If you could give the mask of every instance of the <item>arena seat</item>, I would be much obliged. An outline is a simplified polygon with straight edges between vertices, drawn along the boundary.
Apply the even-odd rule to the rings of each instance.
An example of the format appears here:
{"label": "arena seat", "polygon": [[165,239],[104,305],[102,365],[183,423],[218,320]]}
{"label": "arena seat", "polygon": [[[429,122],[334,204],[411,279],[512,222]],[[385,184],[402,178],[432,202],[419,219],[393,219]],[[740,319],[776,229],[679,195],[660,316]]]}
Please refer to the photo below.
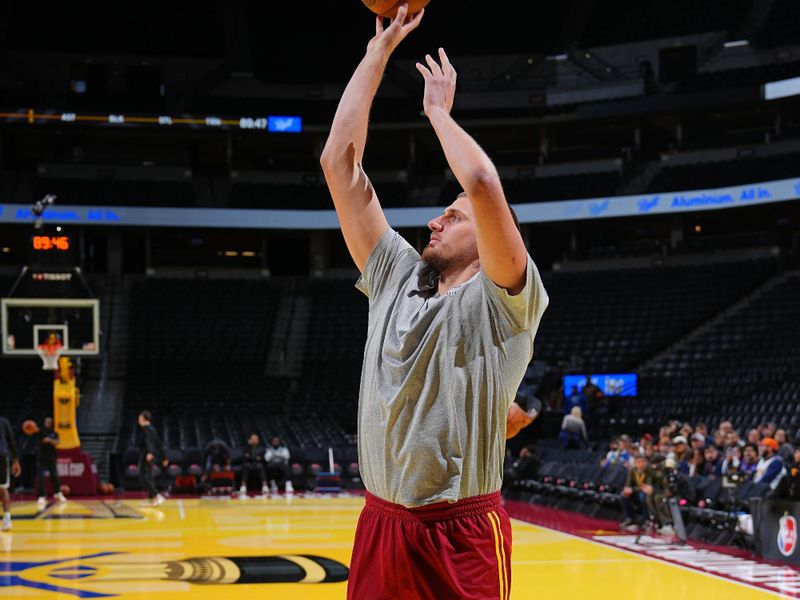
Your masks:
{"label": "arena seat", "polygon": [[[800,394],[796,378],[800,355],[796,341],[800,331],[800,314],[797,310],[797,299],[800,295],[800,276],[785,276],[750,302],[740,307],[697,337],[676,348],[666,356],[652,364],[641,376],[642,397],[650,409],[648,420],[654,423],[671,418],[702,418],[712,427],[726,418],[732,418],[742,430],[765,420],[772,420],[787,428],[792,436],[798,433],[797,411]],[[623,407],[620,412],[634,418],[637,414]]]}
{"label": "arena seat", "polygon": [[646,188],[648,193],[716,188],[790,178],[799,175],[798,164],[800,153],[795,152],[768,156],[746,157],[730,160],[670,166],[667,162]]}
{"label": "arena seat", "polygon": [[756,42],[757,46],[771,48],[798,44],[800,40],[800,5],[793,0],[775,0],[769,15],[759,32]]}
{"label": "arena seat", "polygon": [[[674,2],[661,1],[644,4],[631,0],[623,0],[615,3],[614,10],[609,10],[609,6],[603,3],[596,3],[581,40],[583,47],[600,46],[711,31],[733,31],[746,14],[750,4],[748,0],[710,0],[700,3],[689,0],[678,0]],[[658,10],[659,18],[653,19],[653,10]]]}
{"label": "arena seat", "polygon": [[549,362],[569,362],[577,356],[585,369],[604,372],[634,369],[645,360],[744,295],[776,271],[777,264],[769,259],[686,267],[659,267],[581,272],[556,272],[543,275],[551,304],[543,317],[536,339],[536,357]]}
{"label": "arena seat", "polygon": [[59,204],[105,206],[111,205],[140,206],[158,206],[187,207],[195,205],[194,191],[190,180],[182,181],[154,181],[111,179],[86,179],[42,178],[37,180],[35,195],[41,197],[48,193],[57,193]]}

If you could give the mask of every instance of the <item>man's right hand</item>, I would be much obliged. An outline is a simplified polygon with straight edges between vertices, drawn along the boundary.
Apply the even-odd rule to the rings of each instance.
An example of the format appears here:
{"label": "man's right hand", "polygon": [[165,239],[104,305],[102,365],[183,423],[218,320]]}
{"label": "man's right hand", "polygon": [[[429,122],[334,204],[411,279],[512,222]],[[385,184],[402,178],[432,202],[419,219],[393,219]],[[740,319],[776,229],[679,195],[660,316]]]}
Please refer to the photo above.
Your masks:
{"label": "man's right hand", "polygon": [[154,456],[152,453],[147,453],[146,456],[146,460],[148,463],[152,463]]}
{"label": "man's right hand", "polygon": [[376,35],[368,42],[367,51],[369,52],[374,49],[390,55],[394,50],[406,36],[418,26],[424,14],[424,9],[409,19],[407,19],[408,15],[408,7],[407,3],[403,3],[397,13],[396,18],[392,20],[390,26],[384,30],[383,17],[376,17]]}
{"label": "man's right hand", "polygon": [[627,486],[623,488],[622,492],[622,496],[627,497],[631,496],[633,492],[633,488]]}

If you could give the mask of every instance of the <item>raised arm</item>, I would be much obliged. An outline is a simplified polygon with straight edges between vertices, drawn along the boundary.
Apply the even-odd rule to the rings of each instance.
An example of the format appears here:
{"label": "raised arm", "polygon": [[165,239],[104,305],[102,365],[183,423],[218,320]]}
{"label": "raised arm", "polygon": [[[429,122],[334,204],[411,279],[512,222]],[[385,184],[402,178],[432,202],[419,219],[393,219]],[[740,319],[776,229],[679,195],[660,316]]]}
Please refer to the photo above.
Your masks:
{"label": "raised arm", "polygon": [[374,189],[362,166],[370,109],[391,53],[408,34],[418,26],[424,11],[407,20],[407,5],[403,4],[390,26],[384,30],[382,19],[376,17],[376,34],[369,42],[366,54],[355,71],[342,96],[333,121],[328,139],[321,156],[321,163],[348,249],[358,269],[362,271],[370,253],[388,226]]}
{"label": "raised arm", "polygon": [[450,63],[444,51],[439,48],[440,65],[430,55],[426,56],[427,67],[417,62],[417,68],[425,79],[424,109],[442,146],[450,168],[469,199],[475,216],[479,257],[482,269],[493,282],[513,295],[519,293],[524,287],[527,263],[527,252],[506,200],[497,171],[491,160],[473,138],[457,124],[450,114],[452,108],[456,85],[456,72]]}

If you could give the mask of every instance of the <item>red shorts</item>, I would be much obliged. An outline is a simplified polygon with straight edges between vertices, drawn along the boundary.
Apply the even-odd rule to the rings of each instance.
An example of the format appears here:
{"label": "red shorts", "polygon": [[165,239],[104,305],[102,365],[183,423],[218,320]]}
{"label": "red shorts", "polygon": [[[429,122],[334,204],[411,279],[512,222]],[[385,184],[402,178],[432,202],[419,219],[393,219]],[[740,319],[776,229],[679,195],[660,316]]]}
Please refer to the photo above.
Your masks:
{"label": "red shorts", "polygon": [[446,599],[505,600],[510,596],[511,523],[500,501],[500,492],[463,499],[455,503],[440,503],[411,509],[387,502],[367,493],[365,506],[359,518],[351,562],[347,596],[349,600],[416,599],[442,600]]}

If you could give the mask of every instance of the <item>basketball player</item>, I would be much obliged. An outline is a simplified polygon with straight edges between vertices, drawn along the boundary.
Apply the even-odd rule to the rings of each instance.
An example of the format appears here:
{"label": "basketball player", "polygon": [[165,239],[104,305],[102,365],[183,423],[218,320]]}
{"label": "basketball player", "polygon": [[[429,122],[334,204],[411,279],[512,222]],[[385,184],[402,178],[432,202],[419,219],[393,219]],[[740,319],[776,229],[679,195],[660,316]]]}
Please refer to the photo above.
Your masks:
{"label": "basketball player", "polygon": [[464,190],[442,214],[429,222],[430,240],[421,256],[389,226],[362,163],[371,104],[392,51],[420,23],[422,12],[410,19],[404,4],[388,29],[377,19],[376,32],[341,98],[321,160],[348,249],[361,274],[357,287],[369,297],[369,322],[359,398],[359,460],[367,492],[354,543],[347,597],[354,599],[423,598],[508,598],[510,590],[511,527],[500,500],[507,412],[532,357],[534,333],[548,301],[537,270],[527,251],[493,164],[480,147],[451,117],[456,75],[444,51],[416,66],[425,80],[423,106],[453,173]]}
{"label": "basketball player", "polygon": [[148,494],[148,502],[146,506],[156,507],[163,503],[165,499],[156,489],[152,468],[153,462],[160,458],[163,466],[167,466],[168,460],[158,435],[151,423],[151,412],[142,410],[138,417],[138,423],[141,429],[139,444],[140,448],[139,471],[141,484]]}
{"label": "basketball player", "polygon": [[38,439],[37,456],[37,477],[38,505],[41,510],[46,506],[46,496],[45,473],[49,471],[55,499],[59,502],[66,502],[67,500],[60,488],[60,481],[57,469],[56,450],[59,440],[59,435],[54,430],[52,417],[46,417],[43,422],[43,426],[37,434]]}
{"label": "basketball player", "polygon": [[21,473],[21,468],[19,460],[19,454],[13,430],[8,420],[4,417],[0,416],[0,500],[2,500],[3,512],[3,517],[2,526],[0,526],[0,531],[9,531],[12,527],[10,510],[11,502],[9,491],[12,476],[17,478]]}
{"label": "basketball player", "polygon": [[510,405],[506,423],[506,439],[514,438],[523,429],[532,424],[542,411],[543,405],[541,401],[537,398],[531,398],[527,403],[527,410],[523,409],[518,402],[525,401],[524,398],[518,398]]}

